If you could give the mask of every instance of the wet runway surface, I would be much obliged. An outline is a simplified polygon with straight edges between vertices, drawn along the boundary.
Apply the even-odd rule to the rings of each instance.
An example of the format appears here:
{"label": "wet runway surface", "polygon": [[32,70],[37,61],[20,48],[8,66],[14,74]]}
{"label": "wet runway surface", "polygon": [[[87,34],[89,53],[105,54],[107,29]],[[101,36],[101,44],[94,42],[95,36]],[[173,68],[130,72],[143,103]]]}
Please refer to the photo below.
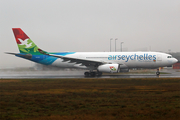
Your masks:
{"label": "wet runway surface", "polygon": [[167,74],[162,74],[158,76],[155,75],[155,71],[154,73],[137,73],[139,74],[125,73],[116,75],[114,74],[104,75],[97,77],[84,77],[84,71],[0,71],[0,79],[24,79],[28,78],[32,79],[39,78],[58,78],[179,78],[180,76],[180,72],[176,70],[169,70],[165,69],[160,72],[164,72]]}
{"label": "wet runway surface", "polygon": [[40,78],[46,79],[53,78],[51,79],[60,78],[179,78],[180,76],[176,76],[164,75],[157,76],[153,75],[112,75],[108,76],[106,75],[98,77],[86,77],[79,75],[74,76],[68,75],[70,76],[4,76],[0,77],[0,79],[42,79]]}

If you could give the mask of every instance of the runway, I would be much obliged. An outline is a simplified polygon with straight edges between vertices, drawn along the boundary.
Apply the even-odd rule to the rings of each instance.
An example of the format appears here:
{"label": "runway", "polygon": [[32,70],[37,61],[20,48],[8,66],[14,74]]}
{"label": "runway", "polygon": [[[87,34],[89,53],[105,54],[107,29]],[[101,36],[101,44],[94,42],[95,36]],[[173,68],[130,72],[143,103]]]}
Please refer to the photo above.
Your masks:
{"label": "runway", "polygon": [[128,73],[112,74],[108,74],[97,77],[84,77],[84,71],[0,71],[0,79],[43,79],[41,78],[45,79],[52,78],[52,79],[59,78],[179,78],[180,76],[180,72],[177,70],[167,69],[163,69],[165,70],[161,70],[162,74],[158,76],[155,75],[155,72],[149,73],[130,73],[132,72]]}
{"label": "runway", "polygon": [[73,75],[63,76],[52,76],[50,75],[42,76],[36,75],[38,76],[1,76],[0,79],[47,79],[51,78],[49,79],[53,78],[51,79],[60,78],[179,78],[180,76],[166,75],[162,75],[158,76],[154,75],[103,75],[99,77],[85,77],[81,75],[75,75],[71,76]]}

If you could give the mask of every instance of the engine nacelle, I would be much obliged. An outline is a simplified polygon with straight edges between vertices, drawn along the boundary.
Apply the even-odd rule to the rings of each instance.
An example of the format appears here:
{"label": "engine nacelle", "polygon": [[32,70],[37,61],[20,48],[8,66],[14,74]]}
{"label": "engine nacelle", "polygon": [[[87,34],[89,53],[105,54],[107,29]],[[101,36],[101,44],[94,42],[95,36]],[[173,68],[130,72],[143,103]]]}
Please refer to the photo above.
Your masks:
{"label": "engine nacelle", "polygon": [[120,71],[120,65],[118,64],[103,64],[105,65],[101,65],[97,68],[99,72],[113,73],[116,73]]}

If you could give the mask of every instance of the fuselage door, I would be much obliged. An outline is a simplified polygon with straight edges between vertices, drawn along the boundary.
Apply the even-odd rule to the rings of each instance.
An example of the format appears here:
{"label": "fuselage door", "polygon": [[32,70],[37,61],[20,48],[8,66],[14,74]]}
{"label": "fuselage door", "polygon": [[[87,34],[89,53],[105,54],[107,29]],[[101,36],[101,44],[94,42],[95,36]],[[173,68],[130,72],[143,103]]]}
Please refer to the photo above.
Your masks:
{"label": "fuselage door", "polygon": [[162,56],[163,55],[159,54],[157,56],[157,61],[162,61]]}

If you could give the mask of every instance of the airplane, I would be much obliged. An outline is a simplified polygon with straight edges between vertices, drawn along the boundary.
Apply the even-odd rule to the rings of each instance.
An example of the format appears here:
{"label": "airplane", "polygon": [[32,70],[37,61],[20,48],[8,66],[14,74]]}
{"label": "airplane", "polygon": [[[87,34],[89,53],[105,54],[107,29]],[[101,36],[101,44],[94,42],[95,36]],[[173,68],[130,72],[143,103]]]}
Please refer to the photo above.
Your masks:
{"label": "airplane", "polygon": [[153,68],[157,68],[157,70],[156,75],[160,75],[159,67],[164,67],[172,65],[178,61],[177,59],[172,57],[172,55],[160,52],[47,52],[41,49],[25,34],[21,28],[12,28],[20,53],[13,53],[7,52],[7,54],[11,54],[16,56],[22,58],[38,63],[45,65],[50,65],[63,68],[80,68],[88,70],[89,71],[84,72],[85,77],[89,76],[93,77],[102,75],[102,73],[117,73],[123,71],[129,71],[129,69],[134,68],[147,68],[151,69]]}

